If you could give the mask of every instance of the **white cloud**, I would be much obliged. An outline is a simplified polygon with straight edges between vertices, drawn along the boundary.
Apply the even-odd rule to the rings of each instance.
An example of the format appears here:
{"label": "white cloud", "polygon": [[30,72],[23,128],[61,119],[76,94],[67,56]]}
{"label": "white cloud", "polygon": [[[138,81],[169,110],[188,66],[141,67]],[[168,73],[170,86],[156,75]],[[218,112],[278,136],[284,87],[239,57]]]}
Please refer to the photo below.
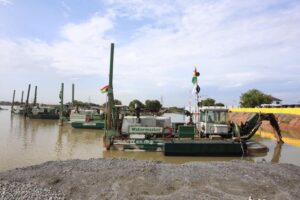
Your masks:
{"label": "white cloud", "polygon": [[[201,73],[200,82],[203,87],[213,87],[225,90],[250,85],[255,86],[256,82],[265,80],[274,82],[274,87],[278,87],[279,81],[288,80],[295,83],[300,81],[292,75],[300,73],[300,58],[297,54],[300,50],[300,5],[296,4],[280,8],[280,4],[286,1],[231,1],[227,0],[210,2],[188,1],[173,1],[175,3],[156,1],[126,0],[128,1],[111,0],[108,4],[109,15],[102,16],[96,15],[84,22],[78,24],[70,23],[61,28],[60,33],[62,37],[50,43],[38,40],[0,40],[0,71],[6,71],[10,68],[19,69],[25,64],[36,68],[40,65],[70,76],[75,76],[99,74],[107,77],[109,61],[109,46],[111,41],[116,41],[115,58],[115,85],[121,94],[139,97],[141,91],[150,96],[159,89],[164,90],[175,87],[180,90],[186,90],[192,87],[190,81],[195,64]],[[119,32],[117,25],[119,18],[125,18],[133,23],[138,20],[141,25],[136,30],[129,30],[131,36],[130,40],[121,41],[122,45],[110,34]]]}
{"label": "white cloud", "polygon": [[4,5],[4,6],[8,5],[12,5],[12,0],[0,0],[0,5]]}

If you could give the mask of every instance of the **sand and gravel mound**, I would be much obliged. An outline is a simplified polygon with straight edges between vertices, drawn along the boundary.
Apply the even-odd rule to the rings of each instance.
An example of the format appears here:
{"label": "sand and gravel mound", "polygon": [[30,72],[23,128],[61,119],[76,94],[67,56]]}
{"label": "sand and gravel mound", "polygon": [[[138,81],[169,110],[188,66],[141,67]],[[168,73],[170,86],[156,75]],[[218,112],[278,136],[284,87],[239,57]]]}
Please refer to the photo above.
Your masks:
{"label": "sand and gravel mound", "polygon": [[39,165],[22,168],[0,173],[0,199],[186,199],[279,199],[300,199],[300,167],[290,164],[281,164],[255,163],[244,161],[218,162],[192,162],[180,165],[170,164],[154,161],[146,161],[114,158],[110,159],[73,160],[65,161],[52,161]]}

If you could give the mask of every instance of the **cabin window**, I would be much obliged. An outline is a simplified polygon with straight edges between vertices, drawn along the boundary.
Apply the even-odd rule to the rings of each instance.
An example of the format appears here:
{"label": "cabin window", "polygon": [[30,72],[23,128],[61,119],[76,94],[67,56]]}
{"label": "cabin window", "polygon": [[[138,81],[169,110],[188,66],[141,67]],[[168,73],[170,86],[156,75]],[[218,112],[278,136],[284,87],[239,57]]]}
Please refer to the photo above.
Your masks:
{"label": "cabin window", "polygon": [[200,114],[200,122],[205,122],[206,121],[205,118],[206,115],[205,112],[201,111]]}
{"label": "cabin window", "polygon": [[210,123],[214,123],[215,121],[215,113],[212,111],[208,111],[207,114],[207,122]]}
{"label": "cabin window", "polygon": [[215,118],[215,123],[222,124],[226,124],[227,116],[226,112],[222,111],[218,111],[214,113],[214,118],[215,116],[214,120]]}
{"label": "cabin window", "polygon": [[227,112],[219,112],[219,118],[220,116],[219,120],[220,118],[219,122],[222,124],[226,124],[227,122]]}
{"label": "cabin window", "polygon": [[[210,123],[222,124],[226,124],[227,120],[227,112],[223,111],[208,111],[207,114],[207,122]],[[202,117],[202,115],[201,114],[201,120],[202,122],[202,118],[206,118],[204,117],[206,116]]]}

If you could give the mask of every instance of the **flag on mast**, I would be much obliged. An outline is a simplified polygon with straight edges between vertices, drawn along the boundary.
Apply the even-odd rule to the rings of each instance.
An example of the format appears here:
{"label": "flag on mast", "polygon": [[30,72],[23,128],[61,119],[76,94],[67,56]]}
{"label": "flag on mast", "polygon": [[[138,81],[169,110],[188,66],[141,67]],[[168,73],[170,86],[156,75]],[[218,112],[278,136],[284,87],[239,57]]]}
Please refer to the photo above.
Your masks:
{"label": "flag on mast", "polygon": [[106,85],[104,86],[100,89],[101,93],[107,93],[108,91],[109,85]]}
{"label": "flag on mast", "polygon": [[200,91],[200,86],[199,88],[197,77],[201,76],[199,75],[201,74],[197,71],[196,66],[193,73],[192,82],[194,85],[194,87],[193,92],[198,95]]}
{"label": "flag on mast", "polygon": [[197,70],[196,67],[195,68],[192,79],[192,83],[195,84],[197,83],[197,77],[201,75],[200,74]]}

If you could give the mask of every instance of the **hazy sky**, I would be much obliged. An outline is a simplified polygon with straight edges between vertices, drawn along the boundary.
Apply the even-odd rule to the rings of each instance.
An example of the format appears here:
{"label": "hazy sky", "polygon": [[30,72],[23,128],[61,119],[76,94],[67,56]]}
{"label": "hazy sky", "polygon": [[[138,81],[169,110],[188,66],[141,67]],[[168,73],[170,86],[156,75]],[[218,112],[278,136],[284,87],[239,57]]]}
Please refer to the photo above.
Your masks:
{"label": "hazy sky", "polygon": [[100,93],[99,88],[107,84],[108,80],[110,43],[115,42],[114,88],[115,96],[125,104],[136,98],[142,100],[163,98],[164,105],[184,106],[193,100],[191,79],[195,65],[201,74],[199,81],[202,98],[210,97],[229,105],[238,104],[240,94],[252,88],[256,88],[283,100],[283,104],[300,102],[300,0],[294,0],[165,0],[54,0],[0,0],[0,100],[11,100],[13,90],[17,89],[16,98],[20,100],[22,90],[27,91],[27,84],[38,85],[38,101],[46,103],[57,103],[61,82],[65,82],[65,95],[68,102],[71,97],[71,84],[75,83],[76,92],[75,99],[103,104],[106,96]]}

